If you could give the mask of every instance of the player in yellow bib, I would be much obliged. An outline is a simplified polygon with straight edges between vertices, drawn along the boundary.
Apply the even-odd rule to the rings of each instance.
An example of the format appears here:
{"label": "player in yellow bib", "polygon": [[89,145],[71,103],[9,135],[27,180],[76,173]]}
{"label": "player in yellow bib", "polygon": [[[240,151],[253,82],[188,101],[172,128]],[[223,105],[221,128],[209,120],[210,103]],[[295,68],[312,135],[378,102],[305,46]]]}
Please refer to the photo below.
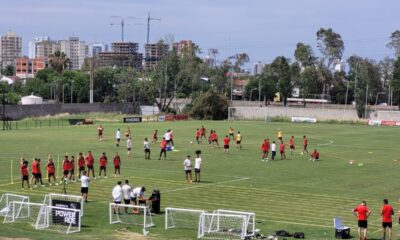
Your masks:
{"label": "player in yellow bib", "polygon": [[242,138],[242,136],[239,130],[238,133],[236,135],[236,142],[237,150],[241,149],[242,148],[241,144]]}
{"label": "player in yellow bib", "polygon": [[278,132],[278,138],[282,143],[283,139],[283,134],[281,129],[279,129]]}

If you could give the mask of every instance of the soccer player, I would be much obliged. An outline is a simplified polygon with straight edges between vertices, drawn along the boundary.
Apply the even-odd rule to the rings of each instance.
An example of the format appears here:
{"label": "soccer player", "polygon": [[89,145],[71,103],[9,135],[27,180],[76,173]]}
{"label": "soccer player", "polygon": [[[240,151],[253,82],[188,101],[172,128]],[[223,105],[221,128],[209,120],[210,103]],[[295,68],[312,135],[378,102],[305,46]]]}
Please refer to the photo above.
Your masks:
{"label": "soccer player", "polygon": [[196,154],[195,163],[195,182],[200,182],[201,165],[202,163],[201,152],[202,151],[198,150],[194,153]]}
{"label": "soccer player", "polygon": [[224,144],[224,153],[229,154],[229,148],[230,138],[227,134],[223,140]]}
{"label": "soccer player", "polygon": [[234,137],[234,129],[231,127],[230,126],[228,130],[229,136],[230,139],[232,136],[232,139],[236,139]]}
{"label": "soccer player", "polygon": [[121,134],[119,127],[116,132],[116,146],[119,147],[120,146]]}
{"label": "soccer player", "polygon": [[391,240],[392,238],[392,215],[394,215],[394,211],[392,206],[388,204],[388,200],[384,198],[383,202],[384,204],[381,211],[382,219],[383,235],[383,239],[385,240],[386,238],[386,234],[388,231],[388,239]]}
{"label": "soccer player", "polygon": [[103,170],[104,172],[104,178],[107,178],[107,159],[106,154],[107,153],[103,152],[99,159],[100,166],[99,171],[99,178],[101,178],[101,174]]}
{"label": "soccer player", "polygon": [[132,142],[131,137],[129,137],[127,141],[127,157],[130,158],[131,158],[131,156]]}
{"label": "soccer player", "polygon": [[171,146],[174,146],[173,135],[173,134],[172,130],[169,131],[170,139]]}
{"label": "soccer player", "polygon": [[75,177],[75,158],[73,154],[71,157],[71,160],[69,162],[70,167],[69,168],[69,180],[75,182],[76,182]]}
{"label": "soccer player", "polygon": [[[121,188],[122,182],[120,181],[118,181],[116,186],[113,188],[112,193],[113,200],[115,204],[121,204],[123,195],[122,192],[122,186]],[[113,212],[115,215],[118,211],[118,214],[120,214],[120,208],[116,206],[115,207],[113,210]],[[117,212],[116,210],[117,208]]]}
{"label": "soccer player", "polygon": [[100,124],[97,129],[98,131],[98,135],[99,141],[102,141],[103,140],[103,136],[104,130],[103,126]]}
{"label": "soccer player", "polygon": [[185,181],[188,183],[192,183],[192,172],[191,167],[192,169],[191,160],[191,156],[189,155],[186,156],[188,157],[184,160],[183,164],[185,173]]}
{"label": "soccer player", "polygon": [[[358,221],[358,240],[366,240],[367,238],[368,218],[371,213],[372,212],[368,209],[367,204],[365,201],[362,201],[360,205],[356,207],[352,210],[353,214],[357,217]],[[361,232],[363,229],[363,239],[361,233]]]}
{"label": "soccer player", "polygon": [[293,151],[295,150],[294,137],[295,136],[291,136],[290,140],[289,141],[290,151],[292,156]]}
{"label": "soccer player", "polygon": [[117,175],[117,171],[119,176],[120,176],[120,170],[121,160],[119,155],[118,152],[116,152],[113,160],[114,166],[114,174],[115,178]]}
{"label": "soccer player", "polygon": [[211,136],[211,140],[214,147],[215,144],[219,149],[218,136],[215,130],[214,130]]}
{"label": "soccer player", "polygon": [[[141,203],[141,202],[145,202],[147,200],[144,197],[144,193],[146,190],[147,189],[143,186],[144,187],[138,187],[134,188],[131,192],[131,200],[133,204],[133,205],[137,205]],[[137,209],[135,213],[138,213],[138,209]]]}
{"label": "soccer player", "polygon": [[238,150],[242,148],[241,144],[242,138],[242,136],[239,130],[236,135],[236,146],[237,150]]}
{"label": "soccer player", "polygon": [[125,138],[125,141],[127,141],[127,139],[131,136],[131,132],[130,127],[128,127],[124,134]]}
{"label": "soccer player", "polygon": [[94,179],[96,179],[95,175],[94,166],[94,158],[91,151],[88,151],[88,156],[86,158],[86,163],[88,171],[87,173],[89,177],[90,173],[91,171],[92,173],[92,175]]}
{"label": "soccer player", "polygon": [[[271,145],[271,159],[274,160],[276,155],[276,145],[274,140]],[[267,160],[266,160],[267,162],[269,161]]]}
{"label": "soccer player", "polygon": [[203,136],[205,140],[206,138],[207,140],[206,133],[207,132],[204,126],[202,124],[202,127],[200,129],[201,135],[200,140],[204,139],[203,138]]}
{"label": "soccer player", "polygon": [[88,202],[88,198],[89,184],[90,180],[88,176],[87,177],[87,173],[85,170],[82,172],[82,176],[80,177],[81,185],[81,194],[85,201],[86,202]]}
{"label": "soccer player", "polygon": [[171,131],[169,128],[165,134],[164,133],[163,140],[164,138],[168,146],[172,145],[171,144],[171,136],[170,131]]}
{"label": "soccer player", "polygon": [[311,156],[310,161],[316,162],[315,161],[319,160],[320,153],[316,150],[318,149],[314,149],[314,151],[309,155]]}
{"label": "soccer player", "polygon": [[68,160],[68,155],[65,155],[63,162],[62,161],[63,177],[61,179],[60,184],[62,184],[64,180],[66,184],[67,183],[70,167],[69,158]]}
{"label": "soccer player", "polygon": [[164,153],[164,160],[166,160],[166,153],[167,143],[164,137],[163,138],[161,141],[160,146],[161,149],[160,150],[159,160],[161,160],[161,157]]}
{"label": "soccer player", "polygon": [[84,170],[85,172],[85,160],[83,156],[83,153],[79,153],[78,164],[79,169],[78,173],[78,177],[80,180],[81,174]]}
{"label": "soccer player", "polygon": [[151,155],[150,147],[147,137],[144,140],[144,148],[145,160],[150,160],[150,153]]}
{"label": "soccer player", "polygon": [[209,144],[211,145],[212,143],[212,136],[214,132],[211,128],[210,133],[208,139]]}
{"label": "soccer player", "polygon": [[303,150],[301,154],[302,155],[304,155],[304,152],[307,152],[308,155],[309,153],[307,148],[308,144],[308,140],[306,136],[304,134],[303,139]]}
{"label": "soccer player", "polygon": [[278,137],[278,140],[281,141],[283,140],[283,134],[281,129],[278,129],[278,135],[277,133]]}
{"label": "soccer player", "polygon": [[200,141],[201,133],[201,132],[199,128],[196,129],[196,134],[195,135],[197,143],[200,144],[201,140]]}
{"label": "soccer player", "polygon": [[47,168],[48,178],[49,186],[52,186],[51,179],[52,177],[53,179],[53,181],[55,185],[58,185],[57,181],[56,183],[55,171],[55,167],[54,163],[52,159],[49,154],[49,156],[48,160],[45,166],[46,170]]}
{"label": "soccer player", "polygon": [[286,159],[285,150],[285,145],[282,140],[280,143],[279,149],[280,149],[281,160]]}
{"label": "soccer player", "polygon": [[158,131],[156,128],[153,133],[153,136],[152,143],[156,143],[158,139]]}
{"label": "soccer player", "polygon": [[268,161],[269,152],[270,148],[270,145],[269,138],[266,139],[265,138],[261,146],[262,156],[262,161],[268,160],[266,161]]}
{"label": "soccer player", "polygon": [[39,158],[37,158],[36,169],[37,167],[37,178],[38,178],[40,183],[42,187],[45,187],[44,183],[43,185],[42,176],[40,164],[41,159]]}
{"label": "soccer player", "polygon": [[[122,187],[122,192],[124,203],[124,204],[129,205],[131,201],[130,197],[132,189],[130,185],[129,184],[129,180],[126,179],[124,185]],[[129,208],[125,207],[125,213],[128,214],[128,209]]]}
{"label": "soccer player", "polygon": [[28,161],[21,157],[21,164],[20,168],[21,174],[22,185],[22,189],[24,189],[24,182],[26,182],[28,186],[29,189],[31,189],[29,181],[29,176],[28,165]]}

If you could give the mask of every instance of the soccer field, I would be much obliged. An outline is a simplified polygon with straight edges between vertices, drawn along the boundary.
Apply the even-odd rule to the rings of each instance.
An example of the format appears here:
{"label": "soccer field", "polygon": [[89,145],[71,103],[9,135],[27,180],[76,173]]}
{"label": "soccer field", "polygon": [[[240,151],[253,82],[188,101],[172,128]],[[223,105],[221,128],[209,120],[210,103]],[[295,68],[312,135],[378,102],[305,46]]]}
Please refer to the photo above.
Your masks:
{"label": "soccer field", "polygon": [[[190,121],[186,122],[173,122],[126,124],[120,123],[102,123],[105,129],[105,139],[101,143],[97,139],[97,126],[45,127],[0,132],[0,194],[7,192],[31,196],[31,202],[41,202],[47,193],[61,193],[61,186],[56,186],[26,190],[21,189],[19,177],[19,159],[22,155],[31,161],[32,157],[40,157],[43,161],[50,152],[57,162],[57,155],[75,154],[92,150],[95,157],[95,169],[98,174],[98,158],[101,152],[106,152],[109,158],[108,179],[103,178],[90,181],[89,203],[85,204],[85,214],[82,221],[82,231],[69,236],[44,230],[35,230],[31,225],[15,224],[0,224],[0,237],[24,237],[30,239],[81,239],[135,239],[131,232],[141,234],[142,230],[139,226],[128,226],[120,224],[109,225],[108,210],[108,203],[112,201],[111,192],[117,181],[129,179],[132,186],[146,186],[148,196],[154,188],[160,189],[162,210],[166,207],[193,208],[211,211],[219,208],[255,212],[257,226],[264,235],[282,229],[291,232],[304,232],[307,239],[334,239],[333,218],[339,216],[343,218],[344,224],[351,227],[352,235],[356,236],[356,219],[350,211],[363,200],[367,201],[372,214],[369,220],[369,234],[371,238],[380,238],[382,234],[380,211],[383,199],[387,197],[397,212],[399,186],[397,182],[400,160],[398,145],[400,129],[388,127],[374,127],[358,125],[279,123],[209,121]],[[261,161],[260,146],[264,138],[268,137],[272,140],[277,140],[277,130],[282,128],[284,141],[288,143],[290,135],[294,135],[297,148],[292,156],[287,148],[287,160],[278,160],[266,162]],[[166,161],[158,161],[159,143],[151,145],[151,160],[144,160],[143,141],[145,137],[151,138],[154,129],[159,129],[159,139],[167,129],[173,129],[176,152],[168,152]],[[164,230],[164,214],[152,217],[156,226],[150,229],[150,239],[196,239],[198,230]],[[194,152],[198,149],[202,151],[202,182],[189,184],[184,181],[183,161],[189,153],[194,159]],[[218,131],[221,148],[212,148],[204,141],[199,145],[194,141],[195,130],[201,126]],[[122,132],[129,126],[133,136],[133,159],[126,159],[125,143],[120,147],[115,147],[115,130],[120,127]],[[228,132],[229,126],[242,133],[243,139],[243,148],[238,152],[232,140],[230,155],[223,154],[222,139]],[[309,142],[309,152],[316,147],[321,154],[321,161],[312,163],[306,155],[300,155],[303,135],[307,135]],[[121,178],[114,178],[111,160],[115,151],[119,151],[122,158]],[[68,194],[80,195],[80,183],[67,184]],[[394,237],[400,232],[397,222],[394,226]],[[355,162],[349,165],[350,160]]]}

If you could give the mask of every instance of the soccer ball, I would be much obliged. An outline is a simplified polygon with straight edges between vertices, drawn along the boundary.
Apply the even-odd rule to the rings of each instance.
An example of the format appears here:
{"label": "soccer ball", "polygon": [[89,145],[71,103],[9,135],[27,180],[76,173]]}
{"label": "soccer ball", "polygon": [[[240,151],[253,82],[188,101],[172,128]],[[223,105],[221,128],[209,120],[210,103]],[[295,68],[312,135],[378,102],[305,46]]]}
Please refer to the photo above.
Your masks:
{"label": "soccer ball", "polygon": [[190,144],[194,143],[192,142],[194,141],[190,141]]}

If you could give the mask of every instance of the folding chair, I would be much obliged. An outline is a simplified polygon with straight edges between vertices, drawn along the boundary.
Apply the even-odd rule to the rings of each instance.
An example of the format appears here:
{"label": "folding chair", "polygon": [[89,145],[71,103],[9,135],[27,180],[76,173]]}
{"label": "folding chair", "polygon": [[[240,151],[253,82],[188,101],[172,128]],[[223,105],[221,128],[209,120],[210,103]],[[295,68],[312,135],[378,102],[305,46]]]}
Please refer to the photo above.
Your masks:
{"label": "folding chair", "polygon": [[347,239],[350,238],[350,227],[344,226],[342,225],[342,221],[340,217],[335,217],[337,218],[334,218],[335,238],[343,239]]}

